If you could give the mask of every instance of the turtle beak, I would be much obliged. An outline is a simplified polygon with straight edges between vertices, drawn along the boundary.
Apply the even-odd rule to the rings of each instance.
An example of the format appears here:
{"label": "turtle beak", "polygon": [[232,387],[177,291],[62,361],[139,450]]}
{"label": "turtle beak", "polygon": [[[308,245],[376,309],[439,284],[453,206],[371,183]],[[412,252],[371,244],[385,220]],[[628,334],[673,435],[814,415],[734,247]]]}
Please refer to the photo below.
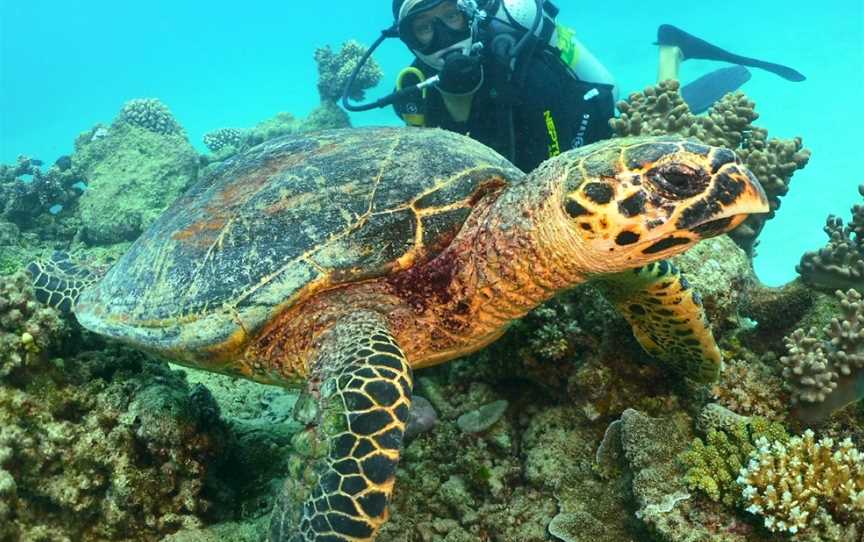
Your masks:
{"label": "turtle beak", "polygon": [[752,173],[740,164],[730,162],[713,175],[707,187],[702,193],[676,212],[672,219],[675,229],[674,233],[652,241],[641,250],[645,256],[666,257],[676,254],[698,241],[714,237],[733,230],[744,222],[750,214],[768,213],[770,209],[767,197],[759,182]]}
{"label": "turtle beak", "polygon": [[[704,216],[693,225],[686,228],[703,239],[714,237],[733,230],[743,223],[749,215],[766,213],[770,211],[769,201],[758,179],[746,168],[739,164],[730,163],[713,176],[711,187],[706,194],[707,200],[715,201],[713,212]],[[698,201],[692,208],[698,208]],[[685,221],[685,215],[680,219]]]}

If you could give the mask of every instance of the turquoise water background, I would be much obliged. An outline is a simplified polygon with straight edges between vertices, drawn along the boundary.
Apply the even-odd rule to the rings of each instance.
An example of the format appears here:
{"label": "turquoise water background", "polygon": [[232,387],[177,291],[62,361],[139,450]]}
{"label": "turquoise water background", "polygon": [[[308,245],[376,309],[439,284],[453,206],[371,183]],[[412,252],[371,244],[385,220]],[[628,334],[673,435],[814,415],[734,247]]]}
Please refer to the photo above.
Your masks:
{"label": "turquoise water background", "polygon": [[[329,43],[335,48],[352,37],[368,45],[391,20],[390,1],[330,1],[185,2],[162,0],[135,3],[98,0],[82,2],[0,0],[0,162],[10,163],[21,153],[49,162],[71,151],[75,136],[98,122],[109,122],[128,98],[157,97],[168,105],[200,150],[203,133],[219,127],[248,127],[282,110],[303,116],[318,104],[313,50]],[[792,66],[807,75],[808,81],[794,84],[757,69],[743,90],[756,102],[761,118],[756,122],[777,137],[801,136],[814,155],[808,168],[796,175],[778,214],[762,234],[755,266],[762,281],[775,286],[795,277],[794,267],[803,252],[825,245],[822,227],[829,212],[847,218],[850,205],[860,200],[855,187],[864,180],[864,0],[835,0],[813,4],[794,1],[654,2],[626,0],[613,3],[559,0],[560,21],[576,28],[579,37],[613,72],[624,95],[654,83],[657,59],[653,43],[659,23],[671,23],[731,51]],[[399,69],[412,60],[401,42],[390,40],[376,56],[386,72],[383,85],[375,94],[385,93]],[[391,111],[353,115],[355,125],[398,123]],[[719,65],[692,60],[684,65],[682,78],[685,83]]]}

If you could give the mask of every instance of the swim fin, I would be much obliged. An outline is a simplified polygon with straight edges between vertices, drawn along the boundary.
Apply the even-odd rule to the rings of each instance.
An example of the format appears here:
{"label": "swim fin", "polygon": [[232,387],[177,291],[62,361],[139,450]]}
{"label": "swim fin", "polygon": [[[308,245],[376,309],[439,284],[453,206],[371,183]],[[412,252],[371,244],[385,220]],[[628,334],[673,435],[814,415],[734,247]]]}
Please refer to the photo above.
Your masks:
{"label": "swim fin", "polygon": [[739,65],[717,69],[681,87],[680,93],[683,99],[688,105],[692,113],[699,114],[707,110],[715,103],[728,93],[736,91],[751,78],[751,72],[744,66]]}
{"label": "swim fin", "polygon": [[723,61],[745,66],[760,68],[778,75],[788,80],[798,82],[803,81],[807,78],[798,71],[786,66],[734,54],[711,44],[684,31],[672,25],[662,24],[658,29],[657,45],[676,46],[680,49],[685,59],[703,59]]}

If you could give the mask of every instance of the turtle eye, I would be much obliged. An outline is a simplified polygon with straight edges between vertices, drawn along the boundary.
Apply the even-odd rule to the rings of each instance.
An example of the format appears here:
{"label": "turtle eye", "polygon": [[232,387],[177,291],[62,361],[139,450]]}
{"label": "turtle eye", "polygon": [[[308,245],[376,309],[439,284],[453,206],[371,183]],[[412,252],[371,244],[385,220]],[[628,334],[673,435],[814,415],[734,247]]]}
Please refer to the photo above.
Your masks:
{"label": "turtle eye", "polygon": [[709,182],[709,177],[704,170],[695,168],[682,164],[666,164],[650,170],[646,175],[649,181],[659,189],[665,196],[675,199],[691,197],[703,192]]}

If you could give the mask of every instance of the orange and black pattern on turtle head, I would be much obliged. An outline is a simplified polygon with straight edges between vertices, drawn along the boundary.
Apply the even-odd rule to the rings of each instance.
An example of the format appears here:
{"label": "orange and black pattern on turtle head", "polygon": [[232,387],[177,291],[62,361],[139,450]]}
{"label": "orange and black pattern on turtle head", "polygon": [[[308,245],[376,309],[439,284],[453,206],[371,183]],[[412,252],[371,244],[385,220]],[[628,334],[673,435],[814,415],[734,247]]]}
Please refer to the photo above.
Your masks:
{"label": "orange and black pattern on turtle head", "polygon": [[608,252],[625,251],[636,252],[633,257],[643,256],[649,260],[671,249],[678,252],[698,241],[729,231],[743,220],[744,216],[725,216],[724,210],[745,200],[753,202],[751,212],[757,212],[768,204],[759,184],[732,151],[677,138],[634,138],[614,140],[593,147],[589,155],[575,155],[571,164],[565,195],[565,212],[573,220],[580,235],[588,241],[608,240]]}

